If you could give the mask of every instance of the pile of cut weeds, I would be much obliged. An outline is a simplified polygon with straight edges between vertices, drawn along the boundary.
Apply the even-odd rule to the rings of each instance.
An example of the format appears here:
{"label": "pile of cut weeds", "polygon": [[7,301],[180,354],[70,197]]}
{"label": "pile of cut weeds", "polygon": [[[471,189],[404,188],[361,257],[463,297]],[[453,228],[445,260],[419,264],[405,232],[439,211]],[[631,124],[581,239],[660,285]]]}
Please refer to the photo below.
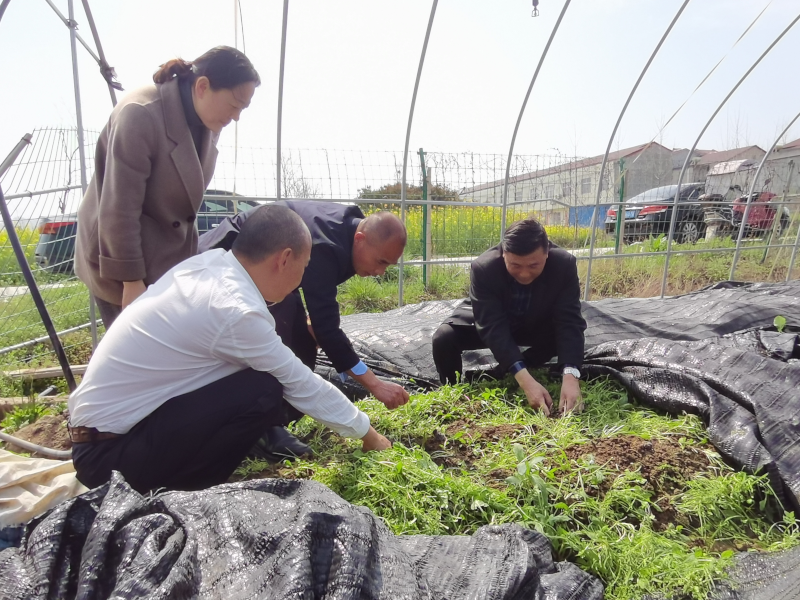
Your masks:
{"label": "pile of cut weeds", "polygon": [[[607,598],[621,600],[653,596],[705,598],[731,565],[735,550],[775,551],[800,544],[800,529],[791,513],[784,513],[765,477],[740,473],[725,463],[707,440],[703,424],[695,416],[666,416],[632,403],[623,389],[611,382],[582,383],[587,409],[583,414],[550,419],[528,409],[512,381],[448,387],[413,398],[407,406],[391,412],[372,399],[360,403],[377,429],[397,441],[386,452],[363,454],[356,441],[341,439],[305,418],[294,430],[314,448],[317,458],[283,465],[247,461],[237,472],[237,478],[265,477],[309,478],[322,482],[350,502],[370,508],[397,534],[468,535],[486,524],[518,523],[548,535],[558,559],[572,561],[604,581]],[[536,373],[557,399],[558,384]]]}

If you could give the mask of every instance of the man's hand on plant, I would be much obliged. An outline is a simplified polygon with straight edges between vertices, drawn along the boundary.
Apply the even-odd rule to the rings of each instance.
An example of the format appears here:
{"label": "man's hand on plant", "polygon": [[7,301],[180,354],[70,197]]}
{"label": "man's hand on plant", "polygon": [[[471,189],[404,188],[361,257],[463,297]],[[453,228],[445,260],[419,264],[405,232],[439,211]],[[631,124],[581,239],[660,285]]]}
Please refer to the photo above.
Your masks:
{"label": "man's hand on plant", "polygon": [[385,437],[379,433],[371,426],[368,432],[362,439],[362,450],[365,452],[386,450],[392,446],[391,442]]}
{"label": "man's hand on plant", "polygon": [[357,381],[367,388],[372,395],[381,402],[389,409],[392,410],[407,403],[409,399],[409,394],[401,385],[391,382],[382,381],[370,369],[362,375],[356,375],[349,371],[348,373]]}
{"label": "man's hand on plant", "polygon": [[550,416],[552,408],[552,399],[548,391],[532,377],[526,368],[513,375],[526,395],[529,404],[532,408],[541,410],[545,416]]}
{"label": "man's hand on plant", "polygon": [[566,373],[563,377],[560,396],[560,412],[564,415],[571,412],[579,413],[583,411],[584,405],[581,394],[579,380],[574,376]]}

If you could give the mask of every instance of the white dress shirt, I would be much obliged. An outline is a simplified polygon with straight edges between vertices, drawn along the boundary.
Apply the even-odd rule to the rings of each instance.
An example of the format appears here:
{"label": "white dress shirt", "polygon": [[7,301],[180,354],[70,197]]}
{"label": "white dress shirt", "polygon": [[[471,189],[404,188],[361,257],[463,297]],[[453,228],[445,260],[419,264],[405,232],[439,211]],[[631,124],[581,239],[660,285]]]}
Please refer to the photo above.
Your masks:
{"label": "white dress shirt", "polygon": [[285,399],[303,413],[324,424],[343,436],[361,438],[369,431],[370,419],[352,404],[340,391],[307,368],[281,341],[275,330],[275,322],[254,282],[232,252],[213,250],[188,259],[169,271],[123,311],[97,347],[81,383],[69,399],[70,422],[74,426],[96,427],[99,431],[123,434],[169,399],[193,391],[248,367],[272,374],[283,386]]}

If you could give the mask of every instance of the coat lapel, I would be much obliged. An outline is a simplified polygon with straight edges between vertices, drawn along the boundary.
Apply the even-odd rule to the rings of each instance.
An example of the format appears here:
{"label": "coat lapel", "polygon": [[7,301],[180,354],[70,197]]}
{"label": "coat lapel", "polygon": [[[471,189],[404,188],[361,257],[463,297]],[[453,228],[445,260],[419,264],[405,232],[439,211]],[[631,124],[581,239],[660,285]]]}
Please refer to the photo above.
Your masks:
{"label": "coat lapel", "polygon": [[[187,193],[188,199],[196,213],[199,208],[206,185],[204,173],[197,155],[182,106],[177,78],[159,86],[161,96],[167,135],[176,145],[170,154]],[[211,135],[204,135],[203,142],[204,151],[208,139]],[[211,153],[204,152],[208,160]]]}

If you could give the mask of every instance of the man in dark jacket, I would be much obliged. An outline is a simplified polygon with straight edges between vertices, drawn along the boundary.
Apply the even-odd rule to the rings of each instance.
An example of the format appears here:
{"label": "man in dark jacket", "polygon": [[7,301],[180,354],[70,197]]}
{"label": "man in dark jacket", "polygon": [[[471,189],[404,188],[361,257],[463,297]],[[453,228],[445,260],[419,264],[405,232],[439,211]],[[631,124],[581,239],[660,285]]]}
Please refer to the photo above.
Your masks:
{"label": "man in dark jacket", "polygon": [[[502,373],[512,373],[525,393],[530,405],[549,415],[552,408],[552,401],[546,389],[532,377],[526,368],[543,364],[557,355],[563,376],[560,407],[563,412],[583,410],[579,382],[584,350],[584,332],[586,325],[581,313],[579,282],[575,257],[549,242],[544,228],[534,219],[526,219],[510,226],[501,244],[485,252],[471,264],[470,299],[439,327],[433,337],[433,357],[442,383],[455,383],[462,370],[461,351],[489,347],[498,363]],[[530,346],[523,354],[519,346]]]}
{"label": "man in dark jacket", "polygon": [[[402,386],[381,380],[360,360],[346,335],[340,328],[340,310],[336,299],[337,286],[355,275],[365,277],[382,275],[388,266],[398,262],[406,243],[406,228],[395,215],[387,212],[376,213],[366,218],[358,206],[308,200],[294,201],[287,200],[274,203],[287,207],[300,216],[310,230],[312,238],[311,258],[303,276],[300,288],[280,303],[269,307],[276,321],[276,331],[284,343],[308,366],[313,370],[318,346],[324,351],[340,375],[350,375],[390,409],[405,404],[410,396]],[[217,248],[230,249],[242,225],[257,208],[227,218],[218,227],[200,236],[199,252]],[[307,447],[281,429],[267,432],[261,443],[268,448],[264,454],[283,454],[282,449],[296,455],[309,452]],[[308,311],[309,325],[300,289]]]}

